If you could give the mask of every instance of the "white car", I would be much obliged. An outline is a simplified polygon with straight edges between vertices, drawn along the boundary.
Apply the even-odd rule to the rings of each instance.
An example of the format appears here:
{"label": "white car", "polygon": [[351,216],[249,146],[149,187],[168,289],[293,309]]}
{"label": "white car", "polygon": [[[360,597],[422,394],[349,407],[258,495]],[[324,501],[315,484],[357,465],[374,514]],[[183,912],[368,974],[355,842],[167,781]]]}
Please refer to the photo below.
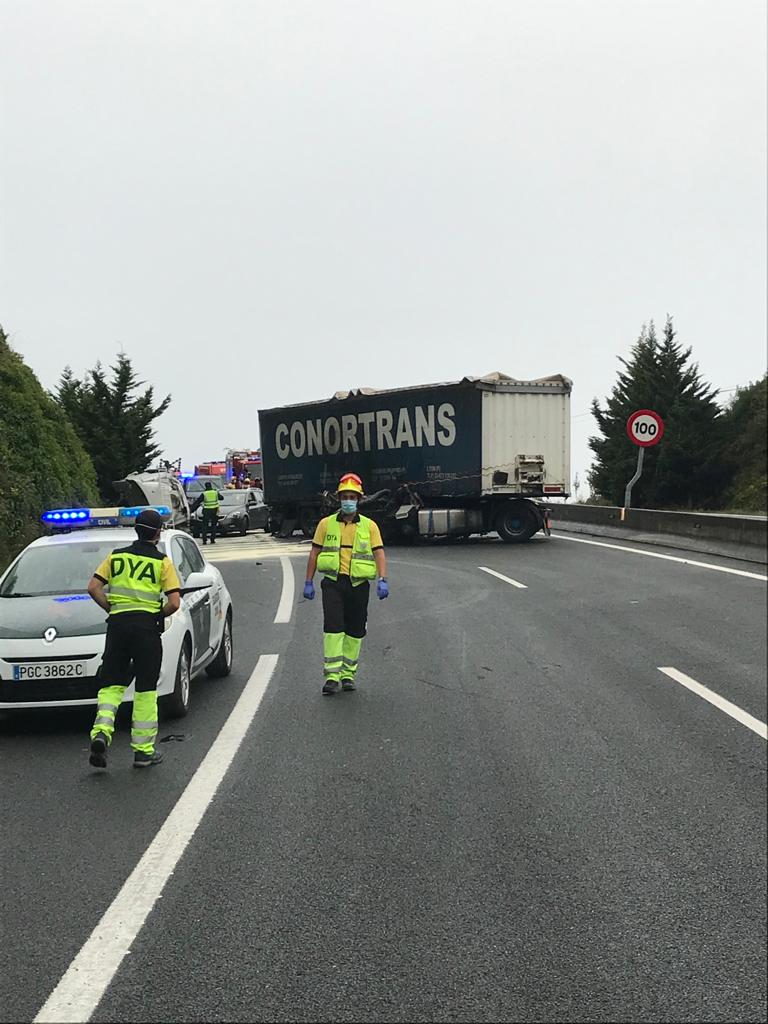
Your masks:
{"label": "white car", "polygon": [[[98,565],[113,549],[130,545],[137,538],[132,524],[140,508],[59,510],[45,513],[42,519],[57,531],[28,545],[0,578],[0,710],[97,704],[98,688],[110,681],[98,679],[105,644],[106,614],[87,595],[86,586]],[[195,541],[186,532],[170,529],[163,530],[158,548],[171,558],[183,587],[180,611],[164,621],[162,666],[158,684],[160,710],[167,718],[187,714],[190,698],[190,680],[203,669],[211,676],[228,676],[233,662],[232,599],[219,570],[205,560]],[[123,701],[133,701],[133,684],[126,690]]]}

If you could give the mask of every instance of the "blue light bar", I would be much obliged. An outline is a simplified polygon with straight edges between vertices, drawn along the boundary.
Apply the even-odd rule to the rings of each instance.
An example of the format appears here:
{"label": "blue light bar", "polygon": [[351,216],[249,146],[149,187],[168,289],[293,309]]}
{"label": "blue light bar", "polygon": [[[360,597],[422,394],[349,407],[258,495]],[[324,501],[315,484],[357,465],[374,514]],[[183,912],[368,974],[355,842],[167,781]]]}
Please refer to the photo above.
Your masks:
{"label": "blue light bar", "polygon": [[138,515],[142,512],[150,508],[154,510],[165,520],[171,519],[171,511],[168,506],[150,506],[62,509],[45,510],[40,517],[42,522],[47,526],[60,529],[74,527],[123,527],[132,525]]}
{"label": "blue light bar", "polygon": [[120,509],[119,516],[126,519],[131,518],[135,518],[142,512],[151,509],[157,512],[161,517],[169,517],[172,511],[166,506],[137,506],[135,507],[125,507]]}
{"label": "blue light bar", "polygon": [[45,511],[41,516],[41,521],[47,524],[68,525],[73,522],[82,525],[90,520],[90,509],[58,509]]}

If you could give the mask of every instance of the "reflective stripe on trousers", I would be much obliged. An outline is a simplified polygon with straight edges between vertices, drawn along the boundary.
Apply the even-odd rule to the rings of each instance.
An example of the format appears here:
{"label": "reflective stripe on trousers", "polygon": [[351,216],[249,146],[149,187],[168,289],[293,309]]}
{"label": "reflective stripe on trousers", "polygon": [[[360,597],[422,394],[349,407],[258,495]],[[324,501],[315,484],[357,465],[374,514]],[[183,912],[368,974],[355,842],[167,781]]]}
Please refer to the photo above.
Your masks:
{"label": "reflective stripe on trousers", "polygon": [[359,657],[362,645],[362,638],[357,638],[349,636],[345,634],[343,644],[343,668],[341,673],[343,678],[354,679],[357,672],[359,661]]}
{"label": "reflective stripe on trousers", "polygon": [[[153,754],[158,728],[157,695],[156,690],[135,693],[133,707],[133,716],[131,734],[131,745],[134,750]],[[111,743],[114,733],[115,716],[125,690],[124,686],[112,685],[99,690],[97,713],[90,735],[92,739],[98,734],[104,735],[108,743]]]}
{"label": "reflective stripe on trousers", "polygon": [[343,659],[343,651],[344,633],[323,633],[324,659],[324,676],[326,680],[339,681],[341,675],[341,671]]}
{"label": "reflective stripe on trousers", "polygon": [[326,680],[339,681],[343,678],[352,679],[356,676],[362,643],[362,639],[351,637],[343,633],[324,633],[324,675]]}
{"label": "reflective stripe on trousers", "polygon": [[95,720],[90,735],[92,740],[97,733],[103,735],[110,744],[114,733],[115,717],[123,696],[125,686],[114,685],[101,688],[98,693],[98,703]]}
{"label": "reflective stripe on trousers", "polygon": [[132,728],[131,733],[131,745],[134,751],[142,751],[150,754],[154,752],[154,747],[158,728],[157,693],[155,689],[148,691],[136,692],[134,698]]}

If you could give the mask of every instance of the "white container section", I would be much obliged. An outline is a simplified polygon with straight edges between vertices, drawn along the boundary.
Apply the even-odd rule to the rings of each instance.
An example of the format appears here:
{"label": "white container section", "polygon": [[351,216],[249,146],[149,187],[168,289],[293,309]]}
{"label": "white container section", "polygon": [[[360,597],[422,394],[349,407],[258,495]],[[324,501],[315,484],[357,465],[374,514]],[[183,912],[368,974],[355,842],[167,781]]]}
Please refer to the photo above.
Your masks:
{"label": "white container section", "polygon": [[533,485],[541,481],[543,496],[570,492],[570,400],[571,382],[566,378],[558,376],[538,381],[526,382],[520,381],[491,383],[487,378],[480,383],[482,390],[482,494],[525,493],[527,484]]}

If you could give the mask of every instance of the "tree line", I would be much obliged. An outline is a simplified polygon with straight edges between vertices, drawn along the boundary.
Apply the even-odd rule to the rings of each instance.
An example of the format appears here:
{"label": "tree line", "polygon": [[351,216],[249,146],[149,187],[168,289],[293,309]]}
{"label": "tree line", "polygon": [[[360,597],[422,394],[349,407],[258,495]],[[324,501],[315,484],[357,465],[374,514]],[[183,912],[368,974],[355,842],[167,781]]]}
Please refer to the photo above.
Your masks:
{"label": "tree line", "polygon": [[595,399],[591,407],[600,433],[588,440],[595,457],[589,476],[591,499],[622,506],[626,484],[636,469],[637,449],[626,436],[626,422],[633,411],[646,408],[658,411],[665,423],[665,435],[659,444],[646,450],[642,476],[633,489],[632,502],[635,507],[766,512],[766,492],[768,376],[739,389],[725,409],[717,401],[718,392],[703,380],[697,364],[692,361],[692,350],[678,343],[672,318],[668,316],[660,339],[653,322],[644,326],[627,359],[619,358],[621,366],[615,385],[604,404]]}
{"label": "tree line", "polygon": [[139,380],[127,355],[119,353],[115,365],[106,370],[99,363],[80,380],[66,367],[54,392],[47,392],[0,327],[0,569],[39,533],[39,517],[44,508],[113,504],[118,497],[113,483],[130,473],[146,470],[161,453],[154,439],[154,422],[170,406],[170,395],[155,405],[153,388]]}

